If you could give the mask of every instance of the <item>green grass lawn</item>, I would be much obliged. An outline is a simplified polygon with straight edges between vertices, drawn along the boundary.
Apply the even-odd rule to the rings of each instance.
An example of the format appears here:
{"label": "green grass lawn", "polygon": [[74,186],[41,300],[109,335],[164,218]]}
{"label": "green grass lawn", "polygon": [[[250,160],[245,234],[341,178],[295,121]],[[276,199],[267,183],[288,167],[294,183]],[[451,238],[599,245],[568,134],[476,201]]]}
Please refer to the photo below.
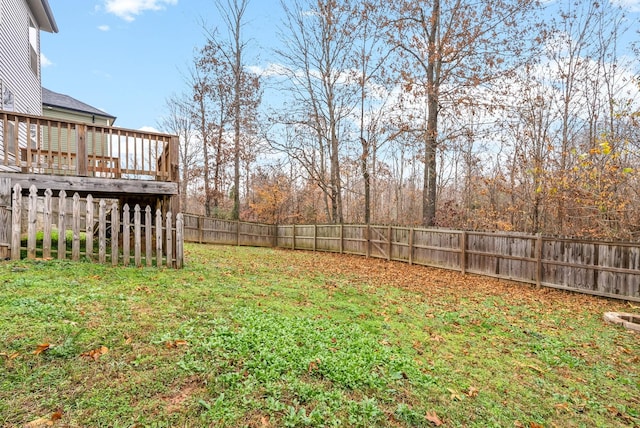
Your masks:
{"label": "green grass lawn", "polygon": [[230,427],[358,426],[363,427],[477,426],[518,427],[640,426],[640,335],[603,323],[603,311],[640,312],[623,302],[597,298],[457,273],[353,256],[268,249],[186,245],[186,269],[127,268],[63,261],[0,262],[0,427],[40,426],[89,427],[203,426]]}

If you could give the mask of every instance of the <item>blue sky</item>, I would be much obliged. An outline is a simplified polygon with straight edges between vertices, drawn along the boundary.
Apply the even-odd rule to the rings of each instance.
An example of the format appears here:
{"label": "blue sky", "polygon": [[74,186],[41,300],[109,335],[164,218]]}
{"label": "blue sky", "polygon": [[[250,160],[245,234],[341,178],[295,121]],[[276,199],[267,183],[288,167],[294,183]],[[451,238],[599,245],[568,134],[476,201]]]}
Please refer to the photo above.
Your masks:
{"label": "blue sky", "polygon": [[[44,56],[42,72],[42,85],[50,90],[69,95],[117,117],[115,125],[127,128],[157,127],[159,117],[164,114],[165,99],[173,93],[183,92],[186,88],[185,75],[194,56],[194,49],[202,45],[206,38],[201,22],[204,20],[209,28],[218,27],[223,28],[213,0],[48,0],[59,28],[59,34],[41,33],[41,51]],[[269,52],[278,40],[276,33],[280,20],[280,5],[278,0],[252,0],[247,11],[246,37],[251,48],[250,57],[256,65],[270,56]]]}
{"label": "blue sky", "polygon": [[[202,46],[206,39],[202,21],[206,22],[208,28],[223,27],[213,0],[48,0],[60,31],[56,34],[41,32],[41,51],[43,55],[42,84],[48,89],[69,95],[117,117],[116,126],[135,129],[146,127],[158,127],[159,118],[165,113],[165,100],[174,93],[186,91],[185,75],[194,56],[195,48]],[[272,50],[278,42],[277,30],[281,23],[282,9],[279,0],[250,0],[247,15],[245,34],[249,47],[247,64],[266,67],[273,58]],[[628,10],[628,20],[637,22],[640,15],[640,0],[610,0]],[[547,0],[548,5],[556,4],[556,0]],[[632,32],[638,28],[632,24]]]}

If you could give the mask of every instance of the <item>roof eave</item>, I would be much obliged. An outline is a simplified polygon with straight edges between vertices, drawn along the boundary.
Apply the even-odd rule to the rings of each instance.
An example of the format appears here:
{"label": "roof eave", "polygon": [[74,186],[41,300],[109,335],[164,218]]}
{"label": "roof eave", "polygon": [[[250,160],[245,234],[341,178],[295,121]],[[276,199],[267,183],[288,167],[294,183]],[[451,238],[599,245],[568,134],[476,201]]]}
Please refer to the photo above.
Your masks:
{"label": "roof eave", "polygon": [[52,33],[58,33],[58,28],[50,6],[47,0],[26,0],[37,22],[40,29]]}

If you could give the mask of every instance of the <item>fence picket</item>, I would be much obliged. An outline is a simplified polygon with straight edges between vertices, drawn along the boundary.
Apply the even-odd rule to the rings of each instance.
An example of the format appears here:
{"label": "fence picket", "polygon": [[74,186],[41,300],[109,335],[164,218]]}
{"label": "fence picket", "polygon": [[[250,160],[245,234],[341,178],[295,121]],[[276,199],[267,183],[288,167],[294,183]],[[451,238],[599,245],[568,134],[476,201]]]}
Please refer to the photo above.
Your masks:
{"label": "fence picket", "polygon": [[33,184],[29,190],[28,218],[28,229],[27,252],[27,258],[32,259],[36,258],[36,240],[37,218],[37,189]]}
{"label": "fence picket", "polygon": [[22,211],[22,187],[17,183],[14,187],[12,199],[12,226],[11,249],[11,260],[19,260],[20,258],[21,225]]}
{"label": "fence picket", "polygon": [[140,268],[141,264],[141,218],[140,207],[137,203],[134,208],[134,258],[135,266]]}
{"label": "fence picket", "polygon": [[80,195],[76,192],[73,197],[73,203],[72,226],[72,261],[78,261],[80,257]]}
{"label": "fence picket", "polygon": [[43,258],[48,260],[51,256],[51,243],[52,221],[52,193],[51,189],[45,189],[45,195],[43,209],[43,252]]}
{"label": "fence picket", "polygon": [[58,248],[57,257],[60,261],[66,257],[66,225],[65,221],[66,209],[66,193],[64,190],[60,190],[58,197],[59,201],[58,208]]}
{"label": "fence picket", "polygon": [[85,254],[88,260],[93,260],[93,249],[94,222],[94,203],[92,195],[88,195],[86,199],[86,207],[85,228],[86,240],[85,238],[86,245]]}

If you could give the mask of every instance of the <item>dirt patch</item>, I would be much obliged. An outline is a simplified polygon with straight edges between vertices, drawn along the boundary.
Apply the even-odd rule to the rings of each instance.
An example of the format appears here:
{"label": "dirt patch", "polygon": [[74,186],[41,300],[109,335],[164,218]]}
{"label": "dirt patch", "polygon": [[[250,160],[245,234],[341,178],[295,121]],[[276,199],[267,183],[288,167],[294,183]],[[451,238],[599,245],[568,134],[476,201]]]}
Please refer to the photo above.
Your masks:
{"label": "dirt patch", "polygon": [[197,377],[192,377],[187,379],[179,385],[177,385],[166,395],[162,398],[166,405],[166,409],[167,413],[174,413],[182,411],[186,402],[193,396],[199,395],[206,390],[203,380]]}

